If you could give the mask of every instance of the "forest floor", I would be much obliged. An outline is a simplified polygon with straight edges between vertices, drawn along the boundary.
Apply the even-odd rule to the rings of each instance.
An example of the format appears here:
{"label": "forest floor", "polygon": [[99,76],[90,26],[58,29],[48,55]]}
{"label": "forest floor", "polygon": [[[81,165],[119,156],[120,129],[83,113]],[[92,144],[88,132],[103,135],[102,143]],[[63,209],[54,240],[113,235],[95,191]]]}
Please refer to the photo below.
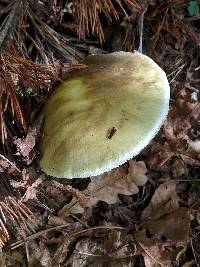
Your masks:
{"label": "forest floor", "polygon": [[[162,128],[150,144],[137,156],[122,166],[108,173],[95,178],[79,179],[58,179],[48,176],[40,170],[37,163],[40,156],[37,145],[41,134],[42,120],[38,115],[45,98],[40,101],[33,93],[23,99],[24,112],[31,114],[27,130],[20,131],[16,126],[11,138],[7,135],[11,143],[0,155],[0,167],[2,194],[0,201],[0,223],[1,245],[0,266],[11,267],[38,266],[47,267],[55,266],[92,267],[106,267],[144,266],[148,267],[165,266],[181,267],[200,266],[200,105],[199,101],[200,97],[200,15],[198,1],[151,1],[144,6],[143,53],[151,57],[166,73],[170,86],[171,93],[169,114]],[[81,51],[82,58],[89,54],[117,51],[132,51],[139,48],[138,22],[141,14],[133,11],[128,18],[124,15],[109,25],[103,17],[103,29],[105,38],[102,43],[91,34],[76,46],[77,51]],[[61,77],[69,65],[58,63],[59,55],[56,61]],[[65,17],[62,22],[62,31],[73,29],[74,25],[69,26]],[[136,187],[137,178],[144,180],[143,186]],[[82,67],[74,62],[69,68],[77,68]],[[118,174],[123,173],[120,180]]]}

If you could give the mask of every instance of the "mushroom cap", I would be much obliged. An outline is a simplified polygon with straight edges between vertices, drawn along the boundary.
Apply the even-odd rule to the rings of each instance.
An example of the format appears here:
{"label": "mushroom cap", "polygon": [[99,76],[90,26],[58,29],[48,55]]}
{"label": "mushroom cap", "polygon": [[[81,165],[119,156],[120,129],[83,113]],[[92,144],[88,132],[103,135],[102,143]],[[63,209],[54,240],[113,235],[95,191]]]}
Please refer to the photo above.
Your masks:
{"label": "mushroom cap", "polygon": [[133,53],[125,52],[117,52],[109,54],[97,55],[87,57],[83,62],[88,67],[71,73],[66,80],[57,87],[47,102],[44,108],[45,122],[44,120],[43,135],[40,145],[42,155],[40,163],[41,168],[48,174],[55,177],[80,178],[91,176],[95,176],[117,167],[139,153],[152,139],[156,134],[162,125],[167,115],[169,106],[170,89],[165,73],[153,60],[146,56],[137,52]]}

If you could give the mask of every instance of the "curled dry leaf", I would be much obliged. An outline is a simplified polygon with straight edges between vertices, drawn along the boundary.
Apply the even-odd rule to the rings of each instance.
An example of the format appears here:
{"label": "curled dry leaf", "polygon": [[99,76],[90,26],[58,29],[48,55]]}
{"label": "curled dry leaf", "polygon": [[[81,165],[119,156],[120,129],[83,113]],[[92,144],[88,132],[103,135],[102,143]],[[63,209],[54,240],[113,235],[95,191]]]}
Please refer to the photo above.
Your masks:
{"label": "curled dry leaf", "polygon": [[129,163],[129,167],[128,172],[129,170],[128,177],[132,178],[130,179],[135,181],[133,182],[138,186],[144,186],[146,184],[147,180],[147,174],[146,176],[147,170],[146,166],[144,162],[145,161],[139,161],[137,162],[133,160],[130,160]]}
{"label": "curled dry leaf", "polygon": [[43,122],[43,117],[42,115],[38,117],[38,118],[33,126],[29,128],[27,135],[25,138],[16,138],[14,142],[15,146],[16,145],[18,153],[22,158],[28,165],[33,161],[35,154],[34,148],[38,140]]}
{"label": "curled dry leaf", "polygon": [[39,177],[38,177],[36,181],[29,187],[28,188],[26,192],[25,196],[23,200],[23,202],[26,202],[30,200],[37,200],[37,195],[39,188],[38,190],[39,185],[41,185],[43,181],[43,177],[41,176]]}
{"label": "curled dry leaf", "polygon": [[22,174],[22,180],[17,182],[17,181],[12,180],[11,183],[11,185],[15,188],[22,188],[27,190],[23,199],[23,202],[27,202],[29,200],[35,200],[37,199],[38,187],[42,183],[45,178],[45,175],[38,175],[34,167],[30,167],[26,169],[23,169]]}
{"label": "curled dry leaf", "polygon": [[147,181],[147,175],[146,177],[147,169],[145,163],[141,161],[138,162],[131,160],[129,162],[128,174],[126,169],[123,165],[111,171],[95,177],[92,177],[87,189],[82,192],[88,196],[88,201],[81,206],[77,199],[73,198],[71,202],[64,207],[60,212],[61,215],[64,212],[76,213],[83,212],[83,207],[91,207],[99,201],[104,201],[109,204],[112,204],[118,201],[118,194],[128,195],[137,194],[139,190],[137,186],[143,186]]}

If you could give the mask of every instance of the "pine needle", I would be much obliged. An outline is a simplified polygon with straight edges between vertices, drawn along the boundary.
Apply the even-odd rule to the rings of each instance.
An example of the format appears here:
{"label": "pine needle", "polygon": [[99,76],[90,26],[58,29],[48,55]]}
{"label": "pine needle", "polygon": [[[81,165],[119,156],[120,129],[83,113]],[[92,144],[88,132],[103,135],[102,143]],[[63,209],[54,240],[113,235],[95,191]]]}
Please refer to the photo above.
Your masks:
{"label": "pine needle", "polygon": [[140,10],[140,1],[132,0],[74,0],[72,6],[72,13],[75,17],[79,25],[78,30],[79,37],[82,36],[89,35],[89,33],[96,34],[99,38],[102,43],[104,39],[104,34],[101,22],[100,15],[104,13],[104,15],[110,23],[113,18],[118,21],[119,15],[118,8],[122,12],[128,17],[128,15],[124,6],[130,9]]}
{"label": "pine needle", "polygon": [[2,176],[1,175],[0,184],[0,194],[1,192],[0,201],[0,248],[2,248],[7,242],[10,238],[9,231],[8,233],[7,227],[12,225],[16,228],[16,225],[28,233],[35,233],[34,228],[32,224],[32,221],[34,217],[33,213],[28,209],[25,204],[21,202],[18,198],[12,195],[11,191],[6,179]]}
{"label": "pine needle", "polygon": [[[8,137],[8,128],[10,128],[8,124],[9,119],[11,119],[10,116],[15,120],[24,131],[27,129],[27,124],[21,104],[19,95],[20,91],[19,84],[22,84],[25,91],[30,88],[37,91],[37,92],[41,92],[44,88],[48,89],[50,84],[53,79],[56,79],[55,70],[52,65],[44,65],[36,64],[19,56],[9,53],[0,54],[0,128],[0,143],[5,144]],[[6,113],[7,118],[8,119],[4,118]]]}

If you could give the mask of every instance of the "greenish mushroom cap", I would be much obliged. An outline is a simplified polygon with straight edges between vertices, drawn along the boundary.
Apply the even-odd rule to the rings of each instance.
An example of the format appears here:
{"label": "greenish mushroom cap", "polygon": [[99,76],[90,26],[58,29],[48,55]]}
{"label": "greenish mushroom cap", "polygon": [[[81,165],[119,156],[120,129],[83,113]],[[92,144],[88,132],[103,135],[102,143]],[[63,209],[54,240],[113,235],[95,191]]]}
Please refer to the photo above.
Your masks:
{"label": "greenish mushroom cap", "polygon": [[165,73],[153,60],[148,57],[137,52],[133,53],[123,52],[116,52],[109,54],[89,56],[83,63],[87,65],[87,67],[78,71],[71,73],[67,79],[55,89],[44,108],[45,122],[44,120],[43,135],[40,145],[42,157],[40,163],[41,168],[48,174],[57,177],[64,177],[69,178],[95,176],[112,169],[122,164],[132,157],[137,155],[151,140],[157,133],[164,121],[168,112],[170,88]]}

